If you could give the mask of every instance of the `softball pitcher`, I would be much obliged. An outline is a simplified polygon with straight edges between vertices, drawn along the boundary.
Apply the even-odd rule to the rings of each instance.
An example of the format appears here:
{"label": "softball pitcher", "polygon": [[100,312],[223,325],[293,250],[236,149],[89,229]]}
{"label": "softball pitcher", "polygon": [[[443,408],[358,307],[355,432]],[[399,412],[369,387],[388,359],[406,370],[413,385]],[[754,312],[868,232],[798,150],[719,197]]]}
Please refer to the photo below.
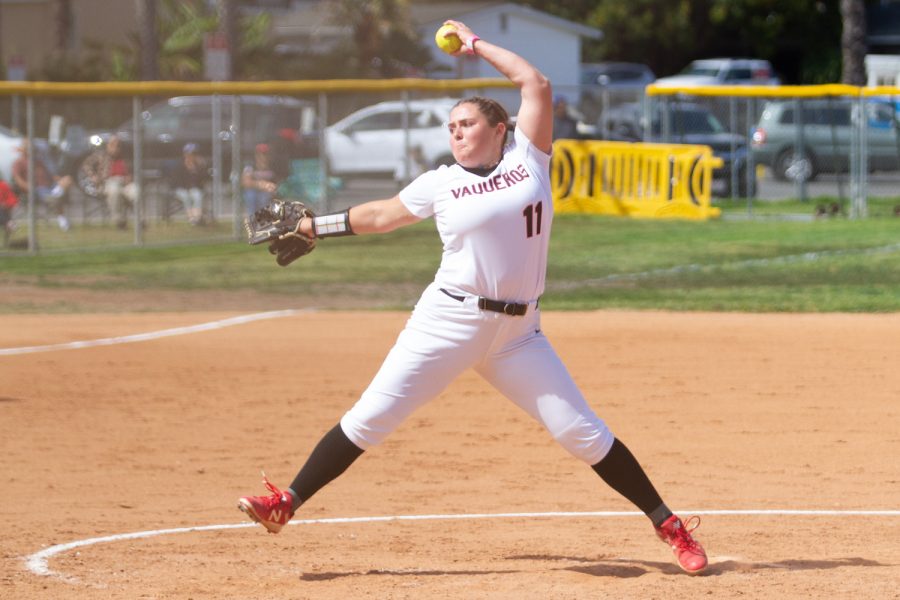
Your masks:
{"label": "softball pitcher", "polygon": [[409,414],[439,394],[463,371],[472,367],[501,393],[542,424],[567,451],[590,466],[606,483],[646,513],[659,537],[671,546],[682,570],[696,574],[707,568],[707,555],[690,533],[700,521],[696,516],[684,523],[666,506],[634,456],[591,409],[541,330],[539,299],[544,290],[549,238],[554,220],[549,170],[553,128],[552,89],[547,78],[519,55],[479,38],[461,22],[449,21],[463,45],[455,54],[472,54],[486,61],[520,88],[521,104],[511,141],[508,137],[509,117],[498,102],[478,96],[460,101],[452,110],[448,127],[455,164],[423,173],[393,198],[360,204],[340,213],[299,218],[297,232],[305,238],[383,233],[433,216],[443,244],[442,260],[433,282],[425,289],[405,327],[368,388],[334,428],[324,435],[290,486],[283,492],[264,478],[271,495],[240,497],[239,508],[273,534],[279,532],[299,507],[351,465],[367,449],[382,442]]}

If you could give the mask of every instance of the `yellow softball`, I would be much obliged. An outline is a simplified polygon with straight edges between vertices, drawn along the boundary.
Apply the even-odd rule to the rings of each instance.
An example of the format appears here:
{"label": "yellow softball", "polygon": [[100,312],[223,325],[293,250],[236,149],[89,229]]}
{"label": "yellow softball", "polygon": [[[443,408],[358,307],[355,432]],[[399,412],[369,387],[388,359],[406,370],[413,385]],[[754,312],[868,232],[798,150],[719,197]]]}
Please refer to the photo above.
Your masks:
{"label": "yellow softball", "polygon": [[[456,29],[453,25],[445,24],[436,31],[435,38],[436,45],[445,53],[452,54],[456,52],[462,47],[462,43],[460,39],[456,34]],[[454,35],[444,36],[449,33]]]}

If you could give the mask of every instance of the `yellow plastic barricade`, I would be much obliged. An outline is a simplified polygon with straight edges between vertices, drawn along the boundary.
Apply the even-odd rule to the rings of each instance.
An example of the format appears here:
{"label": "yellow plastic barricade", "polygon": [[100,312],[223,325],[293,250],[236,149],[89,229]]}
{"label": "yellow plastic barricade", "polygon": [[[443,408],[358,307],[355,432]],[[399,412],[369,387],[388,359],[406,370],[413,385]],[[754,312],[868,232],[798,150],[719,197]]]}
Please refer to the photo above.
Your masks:
{"label": "yellow plastic barricade", "polygon": [[581,212],[635,217],[705,219],[719,216],[721,210],[711,205],[712,169],[722,167],[722,159],[713,156],[711,147],[698,145],[566,140],[559,140],[554,143],[551,172],[554,207],[557,212]]}

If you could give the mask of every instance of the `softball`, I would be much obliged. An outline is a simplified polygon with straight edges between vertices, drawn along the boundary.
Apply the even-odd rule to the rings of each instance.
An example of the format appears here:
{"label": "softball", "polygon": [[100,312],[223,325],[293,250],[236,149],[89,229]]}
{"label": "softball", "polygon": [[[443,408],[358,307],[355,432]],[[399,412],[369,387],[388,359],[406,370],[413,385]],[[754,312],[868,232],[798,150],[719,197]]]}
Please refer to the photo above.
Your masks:
{"label": "softball", "polygon": [[[456,52],[462,47],[462,43],[460,39],[456,34],[456,30],[454,26],[447,24],[439,28],[435,35],[435,41],[437,46],[444,52],[448,54],[452,54]],[[445,34],[452,32],[454,34],[447,37],[446,38]]]}

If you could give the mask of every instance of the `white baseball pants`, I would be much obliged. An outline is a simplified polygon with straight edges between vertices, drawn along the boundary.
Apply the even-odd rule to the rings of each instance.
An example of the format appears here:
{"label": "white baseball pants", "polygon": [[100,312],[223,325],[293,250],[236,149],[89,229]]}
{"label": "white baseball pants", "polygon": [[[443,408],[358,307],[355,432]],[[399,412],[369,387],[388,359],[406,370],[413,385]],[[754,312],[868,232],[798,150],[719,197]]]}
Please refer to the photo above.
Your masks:
{"label": "white baseball pants", "polygon": [[369,386],[358,401],[342,418],[341,426],[348,438],[363,450],[378,444],[418,408],[439,394],[464,370],[471,367],[505,396],[542,424],[568,452],[591,466],[604,459],[615,438],[605,424],[591,409],[547,339],[540,331],[540,312],[533,304],[524,316],[512,316],[478,309],[475,297],[467,297],[463,303],[449,297],[433,284],[426,289],[402,332]]}

